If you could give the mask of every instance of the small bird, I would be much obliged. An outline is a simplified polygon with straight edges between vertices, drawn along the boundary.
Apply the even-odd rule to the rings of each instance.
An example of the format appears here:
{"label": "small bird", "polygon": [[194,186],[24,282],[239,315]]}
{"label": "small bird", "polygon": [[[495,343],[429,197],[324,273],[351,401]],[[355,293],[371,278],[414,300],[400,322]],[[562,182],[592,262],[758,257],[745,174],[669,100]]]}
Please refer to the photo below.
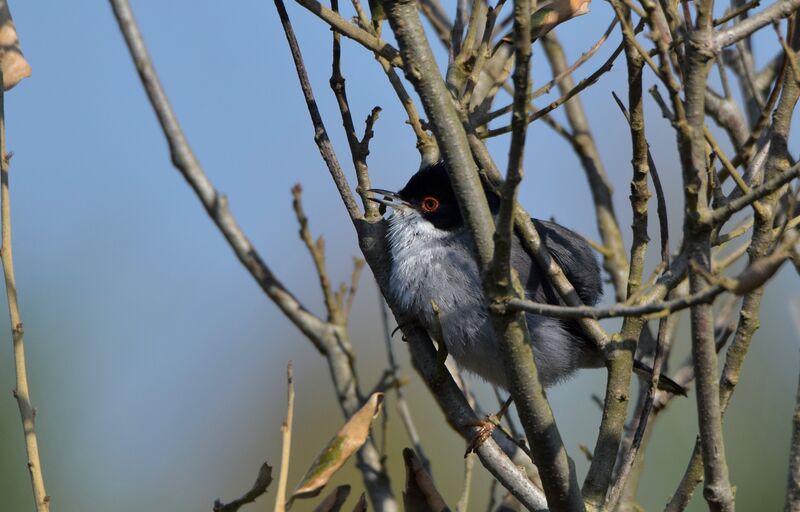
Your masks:
{"label": "small bird", "polygon": [[[462,367],[491,383],[507,389],[508,383],[501,359],[499,344],[489,316],[487,299],[484,293],[473,240],[463,220],[443,162],[419,170],[398,193],[375,188],[370,191],[384,196],[371,199],[393,209],[388,219],[387,239],[391,258],[389,289],[395,302],[407,315],[417,321],[440,342]],[[580,368],[598,368],[604,365],[604,358],[577,321],[559,319],[527,313],[526,318],[540,380],[545,387],[564,381]],[[591,247],[583,237],[557,223],[533,219],[534,224],[548,250],[563,270],[585,305],[595,306],[602,294],[600,268]],[[560,304],[560,298],[543,271],[525,250],[515,235],[512,241],[511,263],[524,287],[526,298],[541,303]],[[500,199],[496,193],[484,187],[489,206],[493,214],[498,214]],[[662,388],[677,394],[686,394],[681,386],[666,378],[661,378]],[[640,373],[652,372],[650,368],[636,360],[634,367]]]}

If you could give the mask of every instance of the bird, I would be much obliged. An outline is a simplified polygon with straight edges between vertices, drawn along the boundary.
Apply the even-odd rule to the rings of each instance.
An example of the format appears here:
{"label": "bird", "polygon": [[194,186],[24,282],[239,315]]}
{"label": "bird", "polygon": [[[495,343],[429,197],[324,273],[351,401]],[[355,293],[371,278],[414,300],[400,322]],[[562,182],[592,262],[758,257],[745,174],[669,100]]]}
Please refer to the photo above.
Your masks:
{"label": "bird", "polygon": [[[387,219],[387,245],[391,263],[388,289],[392,300],[405,316],[421,324],[446,350],[462,368],[501,388],[508,389],[509,384],[500,353],[500,344],[492,324],[473,239],[464,221],[444,161],[422,168],[411,177],[403,188],[396,192],[371,188],[371,199],[392,210]],[[564,381],[580,369],[604,367],[604,356],[577,321],[526,313],[526,319],[540,381],[545,388]],[[603,294],[600,267],[589,243],[579,234],[555,222],[532,219],[545,247],[562,269],[585,305],[595,306]],[[559,295],[544,272],[525,249],[515,234],[512,238],[511,262],[524,288],[525,298],[540,303],[561,304]],[[492,214],[496,216],[500,205],[500,197],[484,183],[484,192]],[[676,394],[685,394],[683,387],[663,376],[659,387]],[[640,361],[634,361],[634,369],[640,374],[652,373],[652,369]]]}

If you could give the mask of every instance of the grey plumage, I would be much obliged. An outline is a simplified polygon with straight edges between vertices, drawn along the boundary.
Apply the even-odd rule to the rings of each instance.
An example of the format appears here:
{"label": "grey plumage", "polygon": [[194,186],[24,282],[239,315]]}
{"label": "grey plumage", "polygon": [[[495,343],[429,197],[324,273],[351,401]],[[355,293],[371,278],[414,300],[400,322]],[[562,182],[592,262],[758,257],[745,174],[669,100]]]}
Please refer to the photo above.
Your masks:
{"label": "grey plumage", "polygon": [[[483,292],[473,244],[469,232],[462,226],[449,231],[437,229],[414,209],[399,209],[389,219],[388,239],[392,261],[390,288],[394,298],[407,314],[421,322],[427,331],[444,343],[449,353],[466,369],[497,385],[507,387],[497,341],[488,315],[486,299]],[[579,368],[602,366],[602,359],[577,323],[529,314],[527,320],[541,381],[547,387],[566,378]],[[597,261],[585,240],[573,232],[554,223],[535,220],[536,226],[551,253],[561,266],[585,303],[595,305],[602,293]],[[541,302],[555,303],[559,298],[539,268],[515,237],[512,246],[512,265],[518,271],[529,298]],[[439,308],[438,321],[433,313],[432,300]]]}
{"label": "grey plumage", "polygon": [[[385,199],[371,198],[394,209],[388,220],[388,242],[391,258],[390,291],[394,299],[408,317],[416,319],[432,336],[445,345],[448,351],[463,367],[490,382],[507,388],[507,383],[496,337],[489,316],[472,238],[464,224],[443,163],[419,170],[399,193],[376,189],[371,191],[384,195]],[[580,368],[595,368],[603,365],[603,357],[577,321],[527,314],[527,321],[540,379],[547,387],[567,378]],[[556,223],[532,219],[545,246],[563,270],[585,305],[595,306],[602,294],[599,265],[587,241],[576,233]],[[511,262],[525,288],[526,298],[542,303],[561,304],[561,299],[539,266],[524,249],[516,235],[512,241]],[[658,386],[673,393],[685,394],[687,390],[663,375]],[[492,212],[497,213],[500,199],[486,188],[486,197]],[[633,361],[636,372],[645,375],[653,371],[644,363]],[[433,302],[438,307],[438,315],[434,313]]]}

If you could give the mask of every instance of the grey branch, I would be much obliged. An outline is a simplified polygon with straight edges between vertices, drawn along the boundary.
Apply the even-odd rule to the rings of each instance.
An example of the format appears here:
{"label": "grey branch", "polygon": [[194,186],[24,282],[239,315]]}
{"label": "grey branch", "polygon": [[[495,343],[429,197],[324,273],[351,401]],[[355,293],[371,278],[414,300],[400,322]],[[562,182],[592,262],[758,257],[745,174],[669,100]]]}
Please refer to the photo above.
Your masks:
{"label": "grey branch", "polygon": [[789,16],[800,7],[800,0],[780,0],[765,9],[727,29],[720,31],[714,35],[712,42],[713,48],[718,51],[743,39],[749,37],[752,33],[769,24]]}
{"label": "grey branch", "polygon": [[[796,398],[796,403],[793,416],[791,445],[789,461],[789,467],[785,505],[784,512],[800,512],[800,382],[799,380]],[[795,307],[795,316],[798,310]]]}

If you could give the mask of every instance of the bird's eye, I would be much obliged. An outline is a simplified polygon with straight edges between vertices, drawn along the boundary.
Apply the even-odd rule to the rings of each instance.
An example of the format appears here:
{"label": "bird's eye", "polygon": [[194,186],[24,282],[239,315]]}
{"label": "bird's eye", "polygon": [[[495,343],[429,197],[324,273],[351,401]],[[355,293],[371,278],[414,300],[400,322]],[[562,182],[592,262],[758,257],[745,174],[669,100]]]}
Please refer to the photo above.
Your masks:
{"label": "bird's eye", "polygon": [[431,196],[427,196],[422,200],[421,204],[421,208],[424,212],[429,213],[433,213],[438,209],[440,205],[439,200]]}

